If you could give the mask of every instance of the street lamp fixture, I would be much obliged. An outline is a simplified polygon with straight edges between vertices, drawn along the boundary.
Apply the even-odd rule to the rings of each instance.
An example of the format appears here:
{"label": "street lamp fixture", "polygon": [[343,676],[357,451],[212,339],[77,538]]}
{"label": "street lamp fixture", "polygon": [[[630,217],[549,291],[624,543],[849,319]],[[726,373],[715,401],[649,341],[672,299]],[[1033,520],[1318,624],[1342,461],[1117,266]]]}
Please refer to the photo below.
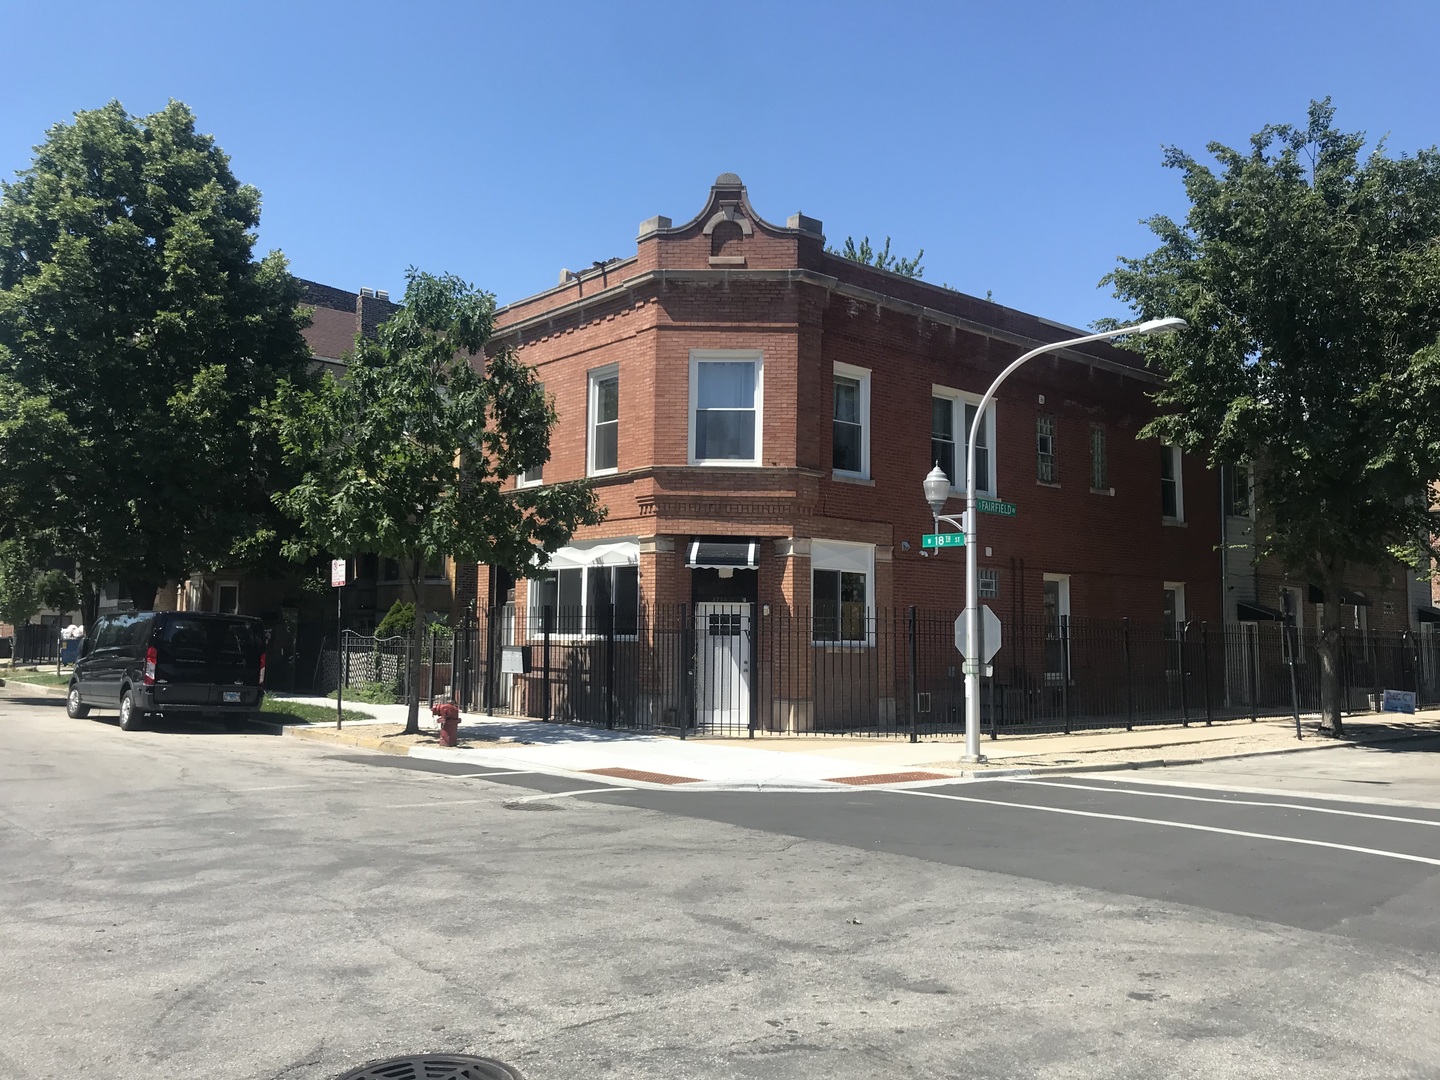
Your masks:
{"label": "street lamp fixture", "polygon": [[[972,644],[972,653],[980,640],[978,579],[976,443],[989,406],[1002,383],[1016,370],[1034,357],[1074,346],[1126,335],[1163,335],[1186,328],[1188,324],[1179,317],[1166,317],[1042,345],[1024,354],[1010,364],[997,376],[979,403],[967,441],[966,510],[960,521],[941,513],[949,494],[950,480],[937,465],[924,480],[922,490],[935,518],[937,533],[941,521],[958,525],[965,536],[967,640]],[[986,761],[980,750],[980,679],[984,659],[977,655],[964,657],[965,691],[965,751],[962,760],[973,764]]]}

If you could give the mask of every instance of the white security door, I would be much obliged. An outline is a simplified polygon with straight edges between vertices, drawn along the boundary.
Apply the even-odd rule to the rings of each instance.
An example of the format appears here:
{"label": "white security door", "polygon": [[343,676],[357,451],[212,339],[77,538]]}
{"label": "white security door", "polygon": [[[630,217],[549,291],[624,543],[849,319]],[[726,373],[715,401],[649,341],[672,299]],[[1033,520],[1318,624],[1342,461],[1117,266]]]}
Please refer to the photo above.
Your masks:
{"label": "white security door", "polygon": [[699,731],[740,734],[747,732],[750,724],[750,661],[751,605],[743,603],[703,603],[696,605],[696,724]]}

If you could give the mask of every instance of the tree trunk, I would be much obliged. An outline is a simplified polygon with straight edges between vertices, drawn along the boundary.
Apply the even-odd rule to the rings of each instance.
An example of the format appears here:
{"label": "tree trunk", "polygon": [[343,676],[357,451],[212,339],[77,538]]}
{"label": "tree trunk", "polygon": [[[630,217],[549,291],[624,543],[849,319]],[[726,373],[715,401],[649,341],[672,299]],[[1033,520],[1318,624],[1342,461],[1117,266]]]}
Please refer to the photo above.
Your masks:
{"label": "tree trunk", "polygon": [[101,586],[87,575],[82,574],[81,587],[81,610],[82,626],[87,628],[91,627],[98,616],[98,609]]}
{"label": "tree trunk", "polygon": [[1343,706],[1344,683],[1341,674],[1342,655],[1341,651],[1342,589],[1339,574],[1327,574],[1324,585],[1325,595],[1324,618],[1317,646],[1321,664],[1320,723],[1319,728],[1322,733],[1337,737],[1344,736]]}
{"label": "tree trunk", "polygon": [[413,625],[407,681],[407,715],[405,735],[419,734],[419,713],[420,679],[425,630],[427,625],[422,580],[423,569],[412,567],[408,578],[413,598],[415,619]]}
{"label": "tree trunk", "polygon": [[130,579],[126,583],[128,593],[134,606],[137,611],[153,611],[156,597],[159,587],[158,583],[141,579]]}

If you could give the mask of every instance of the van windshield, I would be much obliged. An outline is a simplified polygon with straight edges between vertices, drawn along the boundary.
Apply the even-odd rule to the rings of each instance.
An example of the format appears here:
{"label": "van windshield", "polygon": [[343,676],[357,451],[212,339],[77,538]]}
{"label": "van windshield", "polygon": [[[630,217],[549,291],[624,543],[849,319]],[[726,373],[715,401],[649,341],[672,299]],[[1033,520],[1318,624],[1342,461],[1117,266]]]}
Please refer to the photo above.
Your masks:
{"label": "van windshield", "polygon": [[204,619],[182,616],[172,616],[166,625],[162,639],[167,651],[174,659],[242,662],[259,653],[261,647],[258,633],[252,622],[236,619]]}

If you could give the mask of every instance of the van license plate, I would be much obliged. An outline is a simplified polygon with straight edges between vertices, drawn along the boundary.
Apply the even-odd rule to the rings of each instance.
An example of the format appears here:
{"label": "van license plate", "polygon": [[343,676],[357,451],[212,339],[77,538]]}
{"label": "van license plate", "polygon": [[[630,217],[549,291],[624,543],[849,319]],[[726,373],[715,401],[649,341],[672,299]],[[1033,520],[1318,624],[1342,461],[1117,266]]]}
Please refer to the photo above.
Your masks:
{"label": "van license plate", "polygon": [[239,691],[223,691],[222,701],[228,703],[241,701],[241,695]]}

